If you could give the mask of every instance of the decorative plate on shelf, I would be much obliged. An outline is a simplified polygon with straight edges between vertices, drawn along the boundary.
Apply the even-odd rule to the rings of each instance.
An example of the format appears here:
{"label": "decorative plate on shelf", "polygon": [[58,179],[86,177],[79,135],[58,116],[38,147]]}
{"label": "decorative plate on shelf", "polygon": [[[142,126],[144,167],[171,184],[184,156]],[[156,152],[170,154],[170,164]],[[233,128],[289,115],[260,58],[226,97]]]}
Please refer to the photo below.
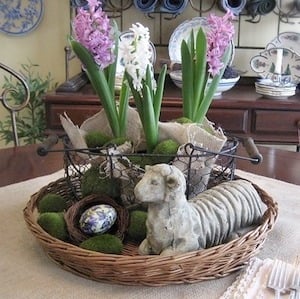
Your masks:
{"label": "decorative plate on shelf", "polygon": [[44,10],[44,5],[43,0],[4,0],[0,2],[0,32],[11,35],[22,35],[26,34],[30,32],[36,28],[40,22],[42,18]]}
{"label": "decorative plate on shelf", "polygon": [[[271,48],[260,52],[260,54],[253,57],[250,62],[250,65],[253,71],[257,73],[260,77],[265,78],[271,78],[274,74],[277,55],[277,48]],[[283,49],[282,66],[282,75],[286,76],[290,75],[292,82],[296,83],[300,82],[300,56],[294,52],[286,48]]]}
{"label": "decorative plate on shelf", "polygon": [[[207,19],[204,17],[196,17],[189,20],[187,20],[180,24],[173,32],[170,37],[168,49],[170,60],[174,62],[181,62],[181,44],[183,40],[188,40],[189,37],[192,30],[198,30],[201,26],[205,33],[209,28],[209,27],[207,23]],[[229,65],[231,65],[233,61],[235,49],[233,41],[232,43],[231,41],[232,53],[231,57],[229,61]]]}
{"label": "decorative plate on shelf", "polygon": [[291,96],[295,95],[296,91],[296,85],[291,83],[287,83],[282,85],[278,85],[274,83],[271,79],[260,79],[259,81],[255,82],[256,93],[260,94],[266,98],[273,99],[286,99]]}
{"label": "decorative plate on shelf", "polygon": [[286,48],[291,50],[295,52],[299,55],[300,55],[300,33],[292,32],[285,32],[281,33],[277,36],[271,41],[267,44],[266,49],[277,48]]}

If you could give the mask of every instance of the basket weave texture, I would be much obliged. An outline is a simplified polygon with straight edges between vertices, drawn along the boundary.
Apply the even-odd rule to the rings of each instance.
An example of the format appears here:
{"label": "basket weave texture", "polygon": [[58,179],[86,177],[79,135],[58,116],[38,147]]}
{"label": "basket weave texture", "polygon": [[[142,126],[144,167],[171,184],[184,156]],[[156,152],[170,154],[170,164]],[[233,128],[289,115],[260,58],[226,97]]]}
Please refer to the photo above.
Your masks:
{"label": "basket weave texture", "polygon": [[259,252],[269,232],[273,227],[277,217],[278,209],[277,205],[267,193],[256,185],[253,185],[260,195],[267,208],[261,224],[246,234],[225,244],[202,250],[190,252],[173,256],[164,256],[154,255],[142,256],[137,253],[138,244],[126,243],[122,255],[106,254],[86,250],[72,244],[61,241],[51,236],[40,227],[37,222],[37,203],[45,194],[50,192],[59,194],[63,196],[70,196],[72,191],[66,179],[62,178],[44,187],[30,198],[24,210],[24,218],[29,229],[48,255],[52,259],[64,269],[75,274],[92,280],[127,285],[137,285],[160,286],[172,284],[193,283],[226,276],[241,268],[254,256]]}

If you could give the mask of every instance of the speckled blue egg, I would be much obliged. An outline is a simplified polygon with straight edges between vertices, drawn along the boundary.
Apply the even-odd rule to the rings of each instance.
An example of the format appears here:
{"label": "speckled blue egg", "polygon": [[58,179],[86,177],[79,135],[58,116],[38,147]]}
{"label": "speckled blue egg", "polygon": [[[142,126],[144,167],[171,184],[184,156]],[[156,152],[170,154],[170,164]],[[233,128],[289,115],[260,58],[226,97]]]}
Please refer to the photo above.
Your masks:
{"label": "speckled blue egg", "polygon": [[114,224],[117,218],[117,213],[114,207],[107,204],[96,205],[91,207],[84,211],[80,218],[79,222],[80,228],[84,233],[89,234],[99,234],[107,232]]}

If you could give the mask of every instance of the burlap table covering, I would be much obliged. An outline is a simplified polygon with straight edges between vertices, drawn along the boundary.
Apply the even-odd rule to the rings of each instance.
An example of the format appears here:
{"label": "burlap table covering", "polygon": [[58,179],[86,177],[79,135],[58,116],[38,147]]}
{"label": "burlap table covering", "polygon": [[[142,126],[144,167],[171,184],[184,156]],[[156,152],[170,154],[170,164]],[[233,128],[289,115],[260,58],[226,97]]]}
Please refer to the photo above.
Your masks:
{"label": "burlap table covering", "polygon": [[[82,298],[87,299],[97,298],[114,299],[122,298],[135,299],[141,298],[148,299],[177,299],[192,298],[210,299],[219,298],[234,281],[239,273],[237,272],[224,278],[192,284],[178,285],[173,285],[162,287],[126,286],[95,282],[77,276],[63,270],[47,257],[26,226],[22,211],[31,195],[47,184],[63,176],[63,170],[53,174],[0,188],[0,224],[1,241],[0,250],[0,298],[33,299],[74,298],[78,299]],[[260,176],[237,170],[236,174],[246,178],[257,184],[276,200],[279,205],[279,217],[272,232],[268,236],[267,240],[258,256],[260,258],[278,258],[292,262],[300,252],[300,231],[299,227],[300,211],[300,186]]]}

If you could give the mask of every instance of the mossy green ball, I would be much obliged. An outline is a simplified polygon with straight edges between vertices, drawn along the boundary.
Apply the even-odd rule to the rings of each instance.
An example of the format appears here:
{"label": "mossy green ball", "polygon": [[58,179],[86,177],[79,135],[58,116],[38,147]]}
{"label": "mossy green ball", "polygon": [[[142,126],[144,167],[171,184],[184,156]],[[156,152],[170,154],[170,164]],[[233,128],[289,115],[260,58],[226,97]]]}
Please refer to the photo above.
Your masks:
{"label": "mossy green ball", "polygon": [[130,220],[128,228],[128,237],[133,240],[136,241],[141,241],[146,238],[147,229],[146,226],[147,212],[143,211],[137,210],[136,211],[132,211],[130,214]]}
{"label": "mossy green ball", "polygon": [[175,119],[175,122],[182,124],[191,123],[193,123],[193,121],[186,117],[182,117]]}
{"label": "mossy green ball", "polygon": [[171,139],[167,139],[159,143],[155,148],[153,152],[153,154],[156,154],[157,156],[158,157],[153,157],[153,162],[154,160],[155,164],[160,163],[168,163],[174,159],[174,157],[177,153],[179,145],[177,142]]}
{"label": "mossy green ball", "polygon": [[88,148],[94,148],[101,147],[110,140],[110,137],[98,131],[92,131],[88,133],[87,133],[85,137],[85,140],[87,144]]}
{"label": "mossy green ball", "polygon": [[44,230],[52,236],[56,238],[64,241],[68,239],[68,233],[63,213],[50,212],[46,212],[39,215],[37,222]]}
{"label": "mossy green ball", "polygon": [[92,237],[82,242],[79,246],[80,247],[84,249],[110,254],[121,254],[123,247],[122,241],[117,237],[113,235],[107,234],[102,234],[104,235],[100,235]]}
{"label": "mossy green ball", "polygon": [[38,203],[38,210],[40,213],[51,212],[62,212],[67,209],[67,199],[66,199],[60,195],[52,193],[49,193],[42,197]]}
{"label": "mossy green ball", "polygon": [[146,165],[152,165],[153,163],[153,161],[152,156],[148,156],[138,155],[138,154],[136,155],[128,156],[129,160],[134,164],[137,165],[142,168],[145,168]]}
{"label": "mossy green ball", "polygon": [[114,138],[107,141],[104,145],[105,146],[113,145],[118,146],[124,144],[126,142],[130,142],[130,140],[126,137],[116,137],[118,138]]}
{"label": "mossy green ball", "polygon": [[98,194],[100,195],[105,194],[111,197],[116,198],[120,196],[120,185],[118,180],[113,178],[110,178],[106,177],[102,178],[99,173],[99,169],[97,166],[93,166],[85,172],[82,177],[81,183],[81,187],[82,195],[85,196],[92,194]]}

